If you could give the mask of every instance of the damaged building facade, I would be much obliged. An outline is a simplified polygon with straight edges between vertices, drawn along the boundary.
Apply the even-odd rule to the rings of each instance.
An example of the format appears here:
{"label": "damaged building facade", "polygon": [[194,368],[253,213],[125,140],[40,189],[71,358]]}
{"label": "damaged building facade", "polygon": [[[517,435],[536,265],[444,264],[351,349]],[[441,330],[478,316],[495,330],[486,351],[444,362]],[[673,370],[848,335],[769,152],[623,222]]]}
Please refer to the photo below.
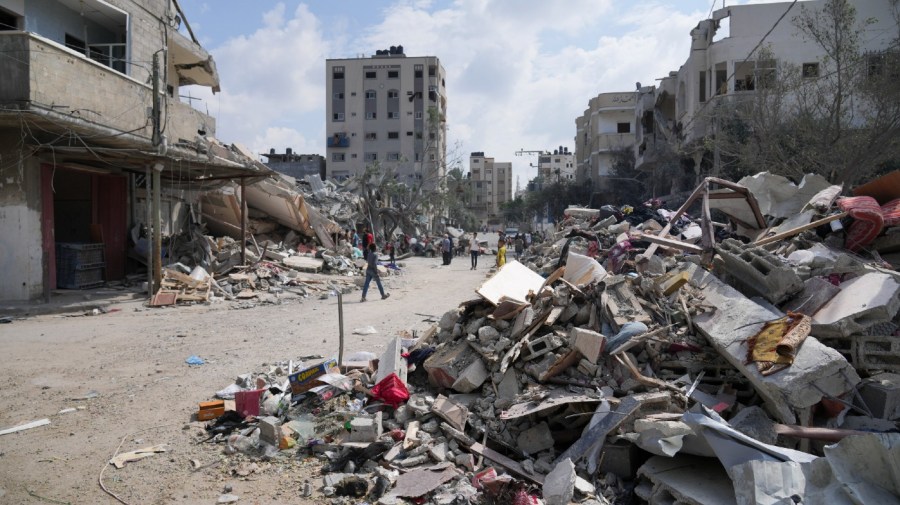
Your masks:
{"label": "damaged building facade", "polygon": [[4,281],[0,287],[1,300],[49,299],[51,291],[59,287],[84,287],[94,282],[117,280],[143,268],[159,236],[177,233],[198,217],[198,194],[230,180],[258,179],[271,172],[238,147],[222,145],[214,139],[216,120],[178,100],[181,87],[193,84],[219,90],[219,79],[213,59],[198,43],[177,4],[166,0],[141,1],[123,0],[73,2],[1,0],[2,26],[0,33],[0,75],[4,76],[0,93],[0,230]]}
{"label": "damaged building facade", "polygon": [[[662,182],[670,187],[656,187],[656,195],[690,190],[704,173],[716,172],[718,162],[715,153],[709,151],[703,140],[714,135],[716,126],[709,116],[709,112],[722,104],[731,104],[753,96],[758,90],[765,89],[788,64],[802,69],[804,78],[817,78],[826,74],[827,58],[822,48],[809,38],[802,35],[792,20],[805,9],[815,12],[825,8],[824,0],[815,0],[794,5],[790,2],[750,5],[734,5],[714,11],[709,19],[701,20],[691,32],[691,51],[684,64],[677,70],[660,79],[658,85],[637,87],[634,120],[639,127],[635,130],[634,146],[637,170],[653,173],[663,164],[672,161],[673,148],[684,154],[680,164],[686,177]],[[861,30],[859,52],[879,54],[890,48],[896,33],[896,20],[890,0],[852,0],[848,2],[856,11],[857,28]]]}
{"label": "damaged building facade", "polygon": [[635,96],[634,92],[604,92],[591,99],[582,116],[576,118],[575,155],[575,169],[576,181],[580,184],[588,184],[605,196],[604,201],[614,201],[614,184],[610,178],[614,151],[632,148],[635,141],[634,124]]}

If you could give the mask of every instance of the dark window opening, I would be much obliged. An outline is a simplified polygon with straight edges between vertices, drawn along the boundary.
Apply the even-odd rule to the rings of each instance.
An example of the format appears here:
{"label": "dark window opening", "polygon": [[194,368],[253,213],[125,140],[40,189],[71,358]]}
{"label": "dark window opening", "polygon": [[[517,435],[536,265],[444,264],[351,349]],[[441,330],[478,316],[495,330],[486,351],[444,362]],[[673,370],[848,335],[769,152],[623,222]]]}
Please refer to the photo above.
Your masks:
{"label": "dark window opening", "polygon": [[368,79],[375,79],[377,76],[377,72],[375,71],[366,71],[365,74],[365,78]]}
{"label": "dark window opening", "polygon": [[630,133],[631,131],[631,123],[629,122],[619,122],[621,123],[617,123],[617,133]]}
{"label": "dark window opening", "polygon": [[336,79],[344,79],[344,67],[340,66],[342,67],[333,67],[333,78]]}
{"label": "dark window opening", "polygon": [[388,133],[388,139],[399,139],[399,132],[393,131],[389,132]]}
{"label": "dark window opening", "polygon": [[69,34],[65,34],[65,46],[69,48],[77,51],[84,54],[86,50],[86,45],[84,41],[73,36]]}
{"label": "dark window opening", "polygon": [[699,93],[699,102],[706,102],[707,95],[706,82],[706,72],[702,70],[699,74],[699,81],[698,85]]}
{"label": "dark window opening", "polygon": [[436,74],[436,66],[434,65],[430,65],[429,68],[429,76],[435,76]]}
{"label": "dark window opening", "polygon": [[388,71],[388,78],[393,78],[391,79],[399,78],[399,71]]}
{"label": "dark window opening", "polygon": [[802,78],[814,78],[819,77],[819,63],[815,62],[816,63],[804,63],[802,66]]}
{"label": "dark window opening", "polygon": [[0,31],[11,31],[18,30],[18,17],[11,13],[4,10],[0,9]]}

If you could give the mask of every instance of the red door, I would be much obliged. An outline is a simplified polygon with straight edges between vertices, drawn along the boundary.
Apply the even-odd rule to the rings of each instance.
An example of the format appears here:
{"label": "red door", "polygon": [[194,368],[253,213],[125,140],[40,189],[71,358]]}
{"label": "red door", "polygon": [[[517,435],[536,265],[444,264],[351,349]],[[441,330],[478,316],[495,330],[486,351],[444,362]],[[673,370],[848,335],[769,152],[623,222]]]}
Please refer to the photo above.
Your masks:
{"label": "red door", "polygon": [[126,177],[120,176],[96,176],[94,206],[95,222],[101,226],[104,244],[104,256],[106,264],[106,280],[118,280],[124,278],[127,246],[127,194]]}

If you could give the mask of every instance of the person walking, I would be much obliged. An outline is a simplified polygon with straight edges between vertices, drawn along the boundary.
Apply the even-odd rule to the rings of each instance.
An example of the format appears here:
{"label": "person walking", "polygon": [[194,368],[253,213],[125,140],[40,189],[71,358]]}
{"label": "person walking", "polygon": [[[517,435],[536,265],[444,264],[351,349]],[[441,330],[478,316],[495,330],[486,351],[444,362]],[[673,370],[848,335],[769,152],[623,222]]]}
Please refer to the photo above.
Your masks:
{"label": "person walking", "polygon": [[441,250],[443,254],[443,265],[450,265],[452,257],[452,243],[450,239],[450,235],[448,233],[443,239],[441,247]]}
{"label": "person walking", "polygon": [[395,266],[395,253],[396,255],[394,243],[393,241],[389,241],[385,244],[388,249],[389,254],[390,258],[390,264],[391,266]]}
{"label": "person walking", "polygon": [[520,260],[522,254],[524,250],[524,240],[521,234],[516,234],[514,241],[514,248],[515,252],[516,260]]}
{"label": "person walking", "polygon": [[469,243],[469,251],[471,259],[471,266],[470,270],[476,270],[477,266],[477,261],[480,250],[479,245],[477,239],[477,232],[473,232],[472,237]]}
{"label": "person walking", "polygon": [[497,254],[496,263],[497,267],[503,267],[506,263],[506,243],[504,239],[500,239],[498,243],[498,250]]}
{"label": "person walking", "polygon": [[373,242],[368,245],[367,264],[366,275],[362,293],[361,302],[365,302],[370,282],[374,279],[383,300],[388,298],[390,294],[385,292],[377,269],[377,261],[376,246]]}

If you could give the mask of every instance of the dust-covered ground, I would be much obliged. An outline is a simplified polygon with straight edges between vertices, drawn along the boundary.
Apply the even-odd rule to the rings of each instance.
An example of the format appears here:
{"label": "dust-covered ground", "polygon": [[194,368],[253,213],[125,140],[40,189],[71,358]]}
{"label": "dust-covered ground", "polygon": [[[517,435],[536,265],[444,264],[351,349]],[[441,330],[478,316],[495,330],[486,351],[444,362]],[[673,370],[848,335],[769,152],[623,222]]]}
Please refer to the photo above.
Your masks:
{"label": "dust-covered ground", "polygon": [[[97,484],[101,472],[104,485],[129,504],[215,503],[227,484],[243,503],[322,503],[318,460],[289,457],[270,461],[251,461],[242,455],[224,455],[224,445],[196,444],[204,423],[193,422],[198,402],[207,400],[243,373],[268,371],[270,364],[311,355],[336,356],[338,347],[338,298],[283,299],[281,304],[239,309],[237,302],[167,308],[146,308],[143,301],[128,301],[110,306],[115,311],[95,316],[47,315],[21,319],[0,326],[3,360],[0,382],[0,429],[48,417],[52,424],[0,437],[0,503],[23,504],[53,503],[92,504],[117,502]],[[440,259],[407,258],[402,275],[384,278],[391,298],[382,301],[373,282],[366,303],[360,303],[360,290],[343,296],[346,356],[360,350],[380,354],[391,337],[404,330],[422,330],[448,310],[475,296],[474,290],[485,280],[495,257],[484,256],[475,272],[469,269],[469,257],[456,257],[450,266],[440,266]],[[165,443],[169,450],[118,469],[106,463],[115,452],[125,452]],[[305,480],[310,480],[316,492],[311,499],[299,497]],[[377,335],[353,335],[352,330],[367,326],[377,328]],[[184,360],[193,354],[205,359],[204,366],[188,366]],[[59,414],[66,408],[78,408],[73,412]]]}

